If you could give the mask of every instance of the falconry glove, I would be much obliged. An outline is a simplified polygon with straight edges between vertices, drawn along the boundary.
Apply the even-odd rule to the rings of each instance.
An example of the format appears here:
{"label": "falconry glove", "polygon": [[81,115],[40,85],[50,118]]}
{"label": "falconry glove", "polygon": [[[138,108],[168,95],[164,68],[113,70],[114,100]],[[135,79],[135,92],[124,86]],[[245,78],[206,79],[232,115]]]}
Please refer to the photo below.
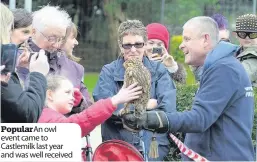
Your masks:
{"label": "falconry glove", "polygon": [[134,114],[132,112],[127,114],[125,114],[122,116],[123,126],[127,129],[134,132],[137,132],[143,129],[148,130],[154,132],[160,133],[164,133],[168,132],[169,128],[169,122],[165,112],[161,111],[147,111],[147,112],[143,114],[140,118],[136,118]]}

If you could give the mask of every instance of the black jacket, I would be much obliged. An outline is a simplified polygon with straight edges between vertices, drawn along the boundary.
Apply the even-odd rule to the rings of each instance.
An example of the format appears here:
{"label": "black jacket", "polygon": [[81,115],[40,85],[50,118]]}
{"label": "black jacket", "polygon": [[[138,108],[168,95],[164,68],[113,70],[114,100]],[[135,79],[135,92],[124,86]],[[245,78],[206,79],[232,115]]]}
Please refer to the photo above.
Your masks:
{"label": "black jacket", "polygon": [[27,89],[23,90],[19,81],[17,74],[15,73],[12,74],[10,79],[8,83],[1,82],[1,122],[4,123],[36,123],[38,120],[41,114],[42,110],[44,106],[46,94],[46,88],[47,84],[45,76],[40,73],[36,72],[32,72],[29,76],[29,85]]}

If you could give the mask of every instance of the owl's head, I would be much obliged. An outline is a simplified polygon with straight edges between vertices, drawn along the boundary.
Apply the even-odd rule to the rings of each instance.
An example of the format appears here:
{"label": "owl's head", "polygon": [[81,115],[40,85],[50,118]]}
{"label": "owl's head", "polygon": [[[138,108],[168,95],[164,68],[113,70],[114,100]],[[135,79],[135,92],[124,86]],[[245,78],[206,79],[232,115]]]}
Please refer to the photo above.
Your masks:
{"label": "owl's head", "polygon": [[132,58],[134,59],[129,59],[125,61],[123,65],[125,69],[130,68],[136,68],[142,66],[142,61],[138,60],[140,59]]}

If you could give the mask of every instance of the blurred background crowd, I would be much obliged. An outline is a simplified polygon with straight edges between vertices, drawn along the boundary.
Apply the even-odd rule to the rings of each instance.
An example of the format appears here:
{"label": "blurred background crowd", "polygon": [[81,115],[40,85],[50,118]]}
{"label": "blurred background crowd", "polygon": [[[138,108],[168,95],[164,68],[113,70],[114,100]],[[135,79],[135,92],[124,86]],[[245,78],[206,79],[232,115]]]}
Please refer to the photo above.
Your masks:
{"label": "blurred background crowd", "polygon": [[[85,83],[91,92],[95,85],[102,66],[116,59],[119,54],[119,50],[117,42],[117,29],[120,23],[127,19],[139,19],[146,25],[155,22],[163,23],[168,29],[170,33],[170,45],[169,52],[177,62],[184,63],[184,54],[178,49],[179,45],[182,41],[182,27],[185,22],[192,17],[201,15],[210,16],[216,13],[220,13],[226,17],[228,21],[226,28],[232,32],[235,28],[236,17],[248,13],[256,14],[256,0],[192,0],[188,1],[180,0],[100,0],[2,0],[3,3],[8,4],[10,9],[19,8],[24,8],[31,12],[38,10],[42,6],[47,4],[54,5],[58,5],[69,13],[73,21],[78,27],[79,31],[78,36],[78,45],[75,49],[75,55],[83,59],[79,62],[85,67]],[[195,80],[189,68],[185,65],[187,72],[187,84],[194,84]],[[232,43],[238,44],[237,40],[231,33],[230,38]]]}

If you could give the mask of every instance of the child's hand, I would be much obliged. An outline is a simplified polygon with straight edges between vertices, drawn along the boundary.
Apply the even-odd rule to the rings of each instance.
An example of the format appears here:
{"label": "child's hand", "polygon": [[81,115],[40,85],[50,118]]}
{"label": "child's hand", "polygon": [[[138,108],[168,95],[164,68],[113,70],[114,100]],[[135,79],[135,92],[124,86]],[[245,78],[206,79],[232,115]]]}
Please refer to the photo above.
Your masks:
{"label": "child's hand", "polygon": [[138,87],[136,82],[128,87],[126,89],[124,84],[123,86],[117,94],[111,98],[112,102],[113,105],[116,106],[119,104],[126,103],[139,98],[141,93],[142,93],[141,88],[142,90],[142,87]]}
{"label": "child's hand", "polygon": [[75,97],[74,103],[74,107],[78,106],[80,104],[83,97],[83,96],[79,89],[78,88],[74,88],[74,99]]}

